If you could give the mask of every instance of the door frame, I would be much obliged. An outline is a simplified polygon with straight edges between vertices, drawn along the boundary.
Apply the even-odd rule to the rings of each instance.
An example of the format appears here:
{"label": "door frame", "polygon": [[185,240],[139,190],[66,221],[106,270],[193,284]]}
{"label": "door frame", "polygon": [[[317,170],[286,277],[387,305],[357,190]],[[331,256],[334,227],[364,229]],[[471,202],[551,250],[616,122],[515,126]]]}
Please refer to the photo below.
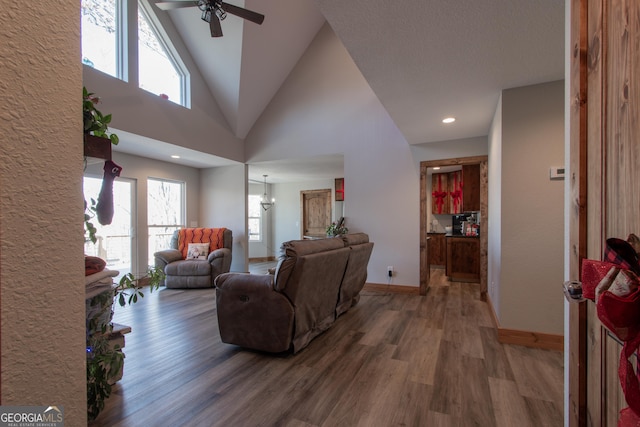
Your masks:
{"label": "door frame", "polygon": [[330,188],[328,189],[304,190],[300,191],[300,238],[304,240],[305,234],[305,213],[304,200],[306,195],[315,194],[325,193],[328,200],[328,216],[329,224],[332,220],[333,205],[332,200],[332,191]]}
{"label": "door frame", "polygon": [[420,287],[420,295],[426,295],[429,287],[429,280],[428,243],[427,234],[428,230],[427,215],[427,199],[430,195],[427,186],[427,168],[438,166],[458,166],[476,164],[480,164],[480,212],[481,218],[480,231],[480,296],[482,301],[487,301],[487,276],[488,230],[487,226],[488,222],[488,155],[478,156],[446,159],[425,161],[420,162]]}

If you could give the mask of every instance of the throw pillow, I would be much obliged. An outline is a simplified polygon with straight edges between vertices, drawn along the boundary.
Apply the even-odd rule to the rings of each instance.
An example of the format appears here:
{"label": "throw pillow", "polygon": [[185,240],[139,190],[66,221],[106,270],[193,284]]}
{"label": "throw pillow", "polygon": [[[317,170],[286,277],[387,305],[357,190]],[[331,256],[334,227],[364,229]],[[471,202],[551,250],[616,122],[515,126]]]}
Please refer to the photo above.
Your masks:
{"label": "throw pillow", "polygon": [[187,256],[186,259],[206,259],[209,251],[209,243],[189,243],[188,246]]}

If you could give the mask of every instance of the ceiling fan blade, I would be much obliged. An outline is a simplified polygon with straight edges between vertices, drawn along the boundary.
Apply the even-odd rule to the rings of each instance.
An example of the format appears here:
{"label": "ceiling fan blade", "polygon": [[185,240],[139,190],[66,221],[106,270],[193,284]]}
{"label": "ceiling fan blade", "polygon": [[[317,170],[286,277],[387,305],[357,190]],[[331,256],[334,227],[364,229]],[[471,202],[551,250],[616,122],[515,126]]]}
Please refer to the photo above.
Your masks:
{"label": "ceiling fan blade", "polygon": [[154,4],[160,9],[163,10],[171,10],[180,8],[193,7],[197,6],[197,4],[191,0],[185,1],[181,1],[179,0],[175,2],[159,2]]}
{"label": "ceiling fan blade", "polygon": [[226,12],[258,24],[262,24],[264,20],[264,15],[242,8],[224,2],[220,2],[222,7]]}
{"label": "ceiling fan blade", "polygon": [[210,23],[210,27],[211,37],[221,37],[224,35],[223,34],[220,21],[218,17],[213,12],[211,15]]}

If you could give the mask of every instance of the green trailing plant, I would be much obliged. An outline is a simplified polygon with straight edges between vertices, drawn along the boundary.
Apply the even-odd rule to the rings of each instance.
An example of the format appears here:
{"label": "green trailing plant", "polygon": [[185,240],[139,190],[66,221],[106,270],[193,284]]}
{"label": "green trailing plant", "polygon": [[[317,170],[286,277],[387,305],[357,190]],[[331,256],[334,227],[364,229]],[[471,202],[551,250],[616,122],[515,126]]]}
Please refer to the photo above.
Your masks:
{"label": "green trailing plant", "polygon": [[111,114],[104,114],[95,107],[100,102],[100,98],[83,87],[83,117],[84,133],[93,135],[98,137],[102,137],[110,139],[111,143],[115,145],[119,144],[119,138],[116,134],[108,132],[108,126],[111,122],[112,116]]}
{"label": "green trailing plant", "polygon": [[95,244],[98,241],[96,236],[97,230],[93,224],[92,219],[96,214],[96,205],[97,203],[95,199],[91,198],[89,205],[85,199],[84,206],[85,210],[84,214],[85,236],[85,241],[90,241]]}
{"label": "green trailing plant", "polygon": [[151,292],[159,287],[164,277],[162,269],[150,266],[145,275],[136,278],[132,273],[125,274],[115,287],[99,294],[87,301],[87,311],[86,342],[87,360],[86,364],[87,374],[87,411],[89,420],[94,420],[104,408],[105,400],[111,395],[113,378],[117,377],[123,366],[125,356],[119,345],[110,345],[109,336],[113,326],[111,320],[113,313],[113,303],[117,301],[120,306],[136,303],[138,299],[144,297],[141,287],[149,286]]}

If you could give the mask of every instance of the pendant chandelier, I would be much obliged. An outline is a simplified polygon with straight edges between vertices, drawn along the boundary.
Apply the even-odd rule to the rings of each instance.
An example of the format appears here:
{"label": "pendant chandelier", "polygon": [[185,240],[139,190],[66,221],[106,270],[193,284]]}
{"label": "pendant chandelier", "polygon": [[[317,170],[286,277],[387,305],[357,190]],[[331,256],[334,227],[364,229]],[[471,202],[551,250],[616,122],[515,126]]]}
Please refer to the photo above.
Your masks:
{"label": "pendant chandelier", "polygon": [[275,199],[273,198],[269,199],[267,193],[267,186],[266,179],[268,175],[263,175],[264,179],[264,194],[262,195],[260,204],[265,211],[269,210],[269,209],[275,205]]}

